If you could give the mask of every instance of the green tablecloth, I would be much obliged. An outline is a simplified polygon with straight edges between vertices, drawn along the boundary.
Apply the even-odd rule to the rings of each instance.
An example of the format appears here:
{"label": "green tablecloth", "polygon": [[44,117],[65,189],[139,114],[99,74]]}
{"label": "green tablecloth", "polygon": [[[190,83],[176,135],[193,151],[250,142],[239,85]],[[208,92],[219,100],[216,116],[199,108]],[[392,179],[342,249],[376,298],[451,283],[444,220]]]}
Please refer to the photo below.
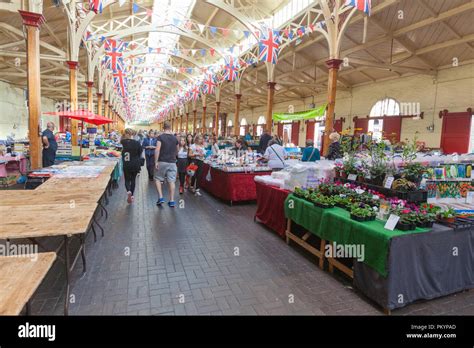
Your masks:
{"label": "green tablecloth", "polygon": [[370,266],[383,276],[387,277],[387,265],[390,242],[391,238],[412,233],[417,233],[426,232],[431,229],[419,228],[415,230],[406,232],[398,230],[391,231],[384,228],[384,224],[382,221],[358,222],[350,218],[350,213],[343,209],[337,207],[328,209],[324,209],[317,207],[303,199],[298,198],[293,195],[289,195],[285,202],[285,216],[312,233],[323,239],[343,245],[364,245],[364,253],[365,258],[363,262]]}

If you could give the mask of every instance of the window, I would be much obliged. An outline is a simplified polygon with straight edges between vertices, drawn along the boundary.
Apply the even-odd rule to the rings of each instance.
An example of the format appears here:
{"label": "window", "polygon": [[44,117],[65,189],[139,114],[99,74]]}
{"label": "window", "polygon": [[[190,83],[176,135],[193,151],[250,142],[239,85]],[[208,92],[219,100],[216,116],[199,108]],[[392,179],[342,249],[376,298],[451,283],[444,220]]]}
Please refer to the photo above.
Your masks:
{"label": "window", "polygon": [[263,134],[264,126],[266,123],[265,117],[264,116],[260,116],[258,119],[257,124],[257,128],[256,130],[257,136],[261,136]]}
{"label": "window", "polygon": [[283,125],[283,142],[285,146],[292,143],[291,140],[292,128],[292,124],[290,123],[288,123]]}
{"label": "window", "polygon": [[[387,116],[392,116],[400,114],[400,105],[395,99],[391,98],[386,98],[376,102],[372,108],[369,115],[370,117]],[[368,121],[368,132],[372,133],[373,139],[377,140],[381,140],[383,135],[383,131],[384,127],[382,119],[376,119]]]}
{"label": "window", "polygon": [[228,127],[232,127],[233,125],[232,120],[229,120],[227,125]]}
{"label": "window", "polygon": [[314,140],[314,146],[318,148],[319,149],[323,148],[322,147],[323,132],[325,131],[325,123],[316,121],[315,123],[314,130],[314,137],[313,142]]}
{"label": "window", "polygon": [[247,122],[245,118],[243,118],[240,123],[240,127],[239,134],[241,136],[245,136],[246,130]]}

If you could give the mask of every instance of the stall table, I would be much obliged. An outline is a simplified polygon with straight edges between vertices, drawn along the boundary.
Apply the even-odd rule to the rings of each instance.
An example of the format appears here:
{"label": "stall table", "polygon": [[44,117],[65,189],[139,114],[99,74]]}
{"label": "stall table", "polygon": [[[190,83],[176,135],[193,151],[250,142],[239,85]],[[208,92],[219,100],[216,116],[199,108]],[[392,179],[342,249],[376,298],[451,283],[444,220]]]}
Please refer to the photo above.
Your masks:
{"label": "stall table", "polygon": [[[287,239],[295,240],[299,244],[319,257],[320,268],[327,258],[330,272],[335,267],[352,277],[356,286],[369,297],[378,303],[387,311],[405,306],[419,299],[430,299],[468,289],[474,287],[474,230],[455,230],[435,224],[432,230],[418,228],[413,231],[386,230],[382,221],[358,222],[351,220],[349,212],[339,208],[321,209],[302,199],[289,195],[285,204],[285,214],[288,219]],[[364,260],[354,260],[353,268],[335,258],[325,257],[325,249],[327,241],[341,245],[364,246]],[[292,233],[292,222],[301,226],[308,232],[301,238]],[[321,239],[319,250],[306,242],[312,233]],[[453,254],[453,248],[457,248],[456,258]]]}
{"label": "stall table", "polygon": [[286,226],[286,221],[284,208],[286,199],[290,192],[290,191],[259,182],[255,182],[256,188],[257,210],[255,214],[255,220],[265,225],[283,237],[285,236]]}
{"label": "stall table", "polygon": [[[56,258],[56,254],[52,252],[33,254],[31,258],[26,255],[22,255],[22,257],[14,256],[0,256],[0,315],[18,315],[25,306],[27,307],[27,314],[29,314],[29,304],[30,300],[51,267]],[[36,257],[35,261],[32,257]]]}
{"label": "stall table", "polygon": [[[227,201],[232,205],[233,202],[248,201],[253,201],[257,199],[256,186],[254,179],[255,176],[264,175],[269,175],[272,173],[268,171],[248,172],[227,172],[220,169],[211,167],[208,163],[204,163],[202,167],[200,186],[202,189],[218,198]],[[210,170],[210,181],[207,179]]]}

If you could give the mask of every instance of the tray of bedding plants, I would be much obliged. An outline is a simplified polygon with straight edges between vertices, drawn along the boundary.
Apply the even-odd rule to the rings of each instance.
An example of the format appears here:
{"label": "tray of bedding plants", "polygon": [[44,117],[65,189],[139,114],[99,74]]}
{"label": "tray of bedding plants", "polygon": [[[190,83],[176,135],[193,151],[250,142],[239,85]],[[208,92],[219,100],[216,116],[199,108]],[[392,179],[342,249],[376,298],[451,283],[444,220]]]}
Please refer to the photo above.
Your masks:
{"label": "tray of bedding plants", "polygon": [[391,188],[387,188],[383,186],[374,184],[369,182],[355,181],[344,178],[339,177],[334,180],[344,183],[355,183],[359,185],[364,188],[374,190],[383,194],[387,197],[396,197],[407,201],[411,203],[423,203],[427,201],[428,195],[428,191],[424,190],[419,190],[415,184],[403,178],[396,179],[392,184]]}
{"label": "tray of bedding plants", "polygon": [[451,228],[455,230],[461,230],[474,228],[474,216],[471,214],[461,214],[463,213],[458,214],[454,209],[450,208],[449,209],[439,212],[437,216],[437,223],[438,223]]}

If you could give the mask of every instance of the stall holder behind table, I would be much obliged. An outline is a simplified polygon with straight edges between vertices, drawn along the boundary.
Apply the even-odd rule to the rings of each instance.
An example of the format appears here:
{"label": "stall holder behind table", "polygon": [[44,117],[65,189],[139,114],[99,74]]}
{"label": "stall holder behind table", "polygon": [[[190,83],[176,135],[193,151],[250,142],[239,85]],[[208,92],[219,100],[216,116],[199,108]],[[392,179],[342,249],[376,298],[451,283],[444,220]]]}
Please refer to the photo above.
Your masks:
{"label": "stall holder behind table", "polygon": [[205,162],[202,167],[200,186],[202,189],[220,199],[230,202],[231,206],[233,202],[252,201],[257,199],[256,187],[254,177],[261,175],[270,175],[271,171],[239,172],[226,172],[221,169],[212,167]]}
{"label": "stall holder behind table", "polygon": [[[466,230],[454,231],[449,228],[435,224],[432,230],[422,229],[405,232],[396,230],[390,231],[383,228],[383,223],[379,221],[365,222],[357,222],[350,219],[349,212],[339,208],[322,209],[302,199],[290,195],[285,203],[285,214],[288,219],[287,240],[293,240],[320,258],[319,266],[323,269],[324,259],[328,259],[330,272],[335,267],[352,277],[356,286],[365,294],[378,303],[388,312],[393,309],[403,307],[417,300],[434,298],[469,289],[474,287],[474,230]],[[353,269],[335,258],[325,256],[327,241],[343,245],[364,245],[364,260],[355,260]],[[292,233],[292,223],[296,223],[307,231],[302,238]],[[306,242],[312,234],[320,238],[320,249]],[[459,248],[455,258],[452,252],[454,247]]]}

